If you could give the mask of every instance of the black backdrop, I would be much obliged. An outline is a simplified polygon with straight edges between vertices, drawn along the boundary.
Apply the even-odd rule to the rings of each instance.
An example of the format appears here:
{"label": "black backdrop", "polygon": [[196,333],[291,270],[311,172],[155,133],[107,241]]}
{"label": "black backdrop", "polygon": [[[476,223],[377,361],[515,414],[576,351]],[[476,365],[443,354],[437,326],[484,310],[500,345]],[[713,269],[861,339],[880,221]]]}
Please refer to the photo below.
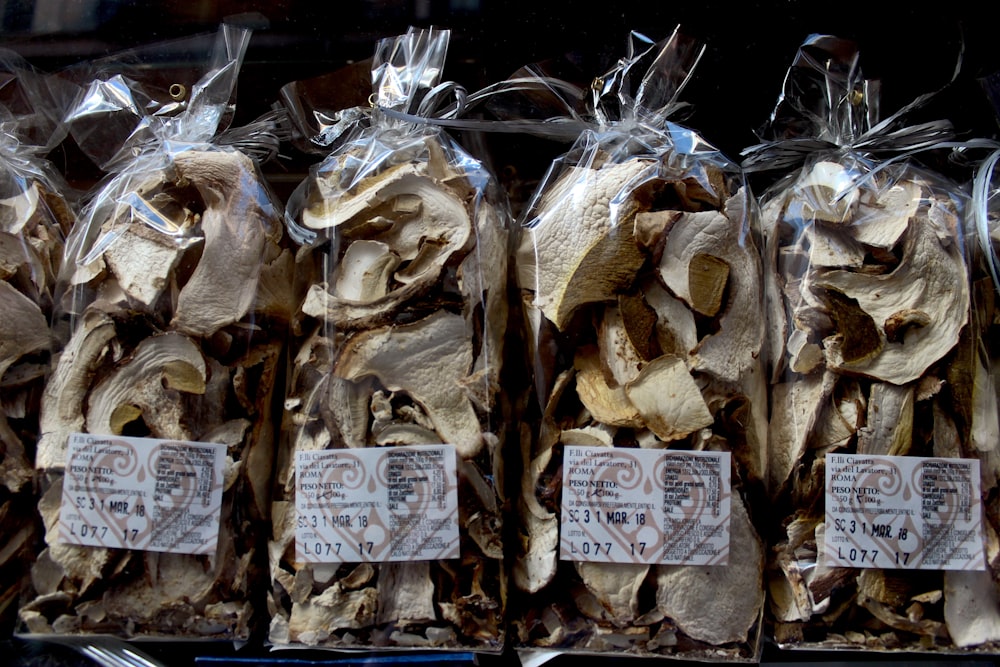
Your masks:
{"label": "black backdrop", "polygon": [[[86,5],[83,20],[48,34],[32,28],[41,0],[0,0],[0,47],[12,49],[43,70],[55,70],[130,47],[216,29],[223,17],[246,11],[259,12],[269,26],[254,33],[241,75],[237,123],[255,118],[275,102],[282,84],[323,74],[370,56],[377,38],[399,34],[411,25],[448,27],[453,33],[446,76],[473,90],[506,77],[523,65],[570,54],[584,77],[600,75],[623,53],[631,29],[659,40],[678,27],[705,42],[707,49],[683,98],[695,107],[685,123],[731,156],[756,141],[754,130],[766,120],[780,93],[782,79],[799,45],[811,33],[826,33],[857,41],[865,75],[883,80],[883,111],[889,114],[921,94],[941,88],[951,78],[961,51],[963,64],[956,80],[916,114],[913,120],[950,119],[962,136],[996,138],[1000,127],[982,82],[1000,71],[1000,50],[989,5],[962,1],[922,3],[820,3],[808,0],[666,2],[658,0],[601,3],[534,0],[297,0],[199,2],[188,0],[64,0],[63,6]],[[538,171],[566,145],[491,137],[486,142],[501,162],[523,146],[536,158],[525,167]],[[286,157],[268,168],[282,195],[301,178],[311,158],[288,150]],[[24,655],[8,655],[11,664],[84,665],[84,661],[61,660],[49,649],[18,647]],[[155,651],[158,658],[180,665],[193,664],[195,655],[229,652],[218,647],[177,646]],[[870,655],[786,655],[767,650],[766,662],[845,661],[870,660]],[[92,167],[69,149],[58,155],[63,169],[83,182],[93,175]],[[935,657],[908,656],[895,662],[933,662]],[[965,657],[960,664],[993,664],[990,659]],[[569,665],[578,660],[570,657],[552,664]],[[583,661],[611,665],[611,660]]]}
{"label": "black backdrop", "polygon": [[[754,132],[767,118],[778,97],[785,72],[802,40],[812,33],[826,33],[857,41],[865,76],[882,80],[883,117],[917,96],[941,88],[950,79],[962,52],[961,68],[957,80],[913,116],[913,121],[948,118],[963,137],[995,137],[1000,127],[981,81],[1000,72],[1000,57],[990,5],[961,0],[933,3],[821,3],[805,0],[665,2],[657,0],[575,3],[546,0],[274,0],[200,2],[179,0],[63,0],[62,6],[78,6],[76,19],[55,32],[43,33],[36,28],[49,0],[0,0],[0,47],[12,48],[44,70],[54,70],[122,49],[215,29],[224,17],[243,12],[258,12],[269,27],[255,30],[241,75],[237,122],[251,120],[277,100],[278,90],[287,81],[309,78],[369,57],[378,38],[403,33],[409,25],[448,27],[453,33],[445,76],[473,90],[506,77],[523,65],[570,54],[583,77],[597,76],[624,53],[628,34],[632,29],[658,41],[677,28],[703,41],[707,49],[683,97],[695,110],[684,122],[732,157],[757,140]],[[291,162],[278,169],[291,175],[299,166]]]}

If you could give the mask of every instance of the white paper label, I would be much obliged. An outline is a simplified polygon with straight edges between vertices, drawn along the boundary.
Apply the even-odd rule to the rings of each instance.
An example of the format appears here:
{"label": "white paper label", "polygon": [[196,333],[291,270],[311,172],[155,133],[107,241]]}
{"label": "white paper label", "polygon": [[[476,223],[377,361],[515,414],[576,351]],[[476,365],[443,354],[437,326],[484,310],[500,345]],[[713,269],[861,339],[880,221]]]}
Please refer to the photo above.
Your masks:
{"label": "white paper label", "polygon": [[378,562],[456,558],[460,555],[459,543],[456,450],[451,444],[376,448],[303,451],[296,454],[296,561],[301,562],[330,563],[347,562]]}
{"label": "white paper label", "polygon": [[189,554],[211,554],[217,547],[224,476],[225,445],[117,436],[73,434],[70,438],[63,482],[58,541],[67,544]]}
{"label": "white paper label", "polygon": [[985,568],[981,512],[979,460],[966,459],[826,454],[826,511],[824,548],[827,566],[897,569],[981,570]]}
{"label": "white paper label", "polygon": [[560,518],[560,558],[564,560],[595,562],[656,564],[723,565],[728,563],[731,496],[730,453],[570,446],[564,449],[562,499]]}

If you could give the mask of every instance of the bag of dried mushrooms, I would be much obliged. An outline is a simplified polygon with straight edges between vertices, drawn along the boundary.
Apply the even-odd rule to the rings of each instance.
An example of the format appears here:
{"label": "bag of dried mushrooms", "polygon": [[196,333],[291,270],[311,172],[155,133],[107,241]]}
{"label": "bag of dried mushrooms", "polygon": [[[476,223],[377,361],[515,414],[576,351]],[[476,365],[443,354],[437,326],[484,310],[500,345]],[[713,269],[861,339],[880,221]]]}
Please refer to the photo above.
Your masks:
{"label": "bag of dried mushrooms", "polygon": [[763,369],[762,270],[753,198],[738,166],[696,132],[667,119],[684,106],[676,100],[704,49],[680,32],[659,43],[633,32],[627,56],[594,84],[595,128],[584,131],[568,152],[552,164],[517,225],[515,272],[522,303],[535,394],[521,418],[521,492],[516,501],[520,542],[513,567],[512,618],[518,648],[752,662],[758,658],[763,595],[764,547],[756,526],[764,489],[767,400]]}
{"label": "bag of dried mushrooms", "polygon": [[[950,122],[935,121],[905,126],[904,116],[931,98],[925,95],[886,119],[879,120],[879,82],[863,79],[855,43],[825,35],[812,35],[803,43],[786,77],[780,101],[760,136],[766,141],[745,151],[747,170],[769,169],[782,176],[761,195],[761,221],[766,243],[771,408],[769,486],[775,512],[768,575],[770,627],[778,646],[914,651],[989,648],[997,634],[984,622],[997,617],[997,597],[984,549],[984,533],[996,544],[995,524],[989,517],[997,483],[996,396],[982,396],[977,378],[977,333],[971,323],[969,254],[963,231],[968,191],[917,159],[952,138]],[[993,435],[984,439],[986,417],[993,419]]]}
{"label": "bag of dried mushrooms", "polygon": [[[266,575],[266,533],[277,398],[280,402],[280,367],[290,317],[292,253],[286,248],[282,218],[252,156],[224,143],[232,115],[236,82],[251,30],[226,23],[215,34],[159,45],[148,51],[183,64],[179,74],[195,80],[173,79],[168,65],[143,66],[137,52],[97,63],[67,117],[73,139],[109,173],[91,194],[69,239],[56,308],[63,343],[42,396],[36,466],[42,486],[38,508],[45,525],[45,546],[31,567],[32,591],[20,609],[21,633],[32,636],[104,634],[126,637],[247,639],[264,601],[259,584]],[[263,128],[240,135],[241,145],[270,145]]]}
{"label": "bag of dried mushrooms", "polygon": [[411,28],[405,35],[379,40],[371,67],[373,109],[344,112],[331,149],[289,199],[285,215],[297,242],[296,277],[306,294],[296,312],[273,509],[274,532],[271,547],[270,642],[274,645],[377,649],[469,649],[498,652],[503,646],[505,598],[501,514],[504,503],[501,451],[505,427],[499,387],[505,328],[509,215],[506,202],[491,173],[430,120],[436,108],[451,101],[450,86],[439,83],[450,37],[448,30]]}
{"label": "bag of dried mushrooms", "polygon": [[46,157],[64,136],[48,79],[13,52],[0,51],[0,260],[0,450],[0,542],[4,545],[0,559],[0,616],[4,628],[12,621],[30,560],[34,557],[39,537],[34,516],[36,497],[33,463],[38,432],[39,405],[54,346],[50,328],[56,280],[62,262],[65,239],[73,223],[76,195]]}

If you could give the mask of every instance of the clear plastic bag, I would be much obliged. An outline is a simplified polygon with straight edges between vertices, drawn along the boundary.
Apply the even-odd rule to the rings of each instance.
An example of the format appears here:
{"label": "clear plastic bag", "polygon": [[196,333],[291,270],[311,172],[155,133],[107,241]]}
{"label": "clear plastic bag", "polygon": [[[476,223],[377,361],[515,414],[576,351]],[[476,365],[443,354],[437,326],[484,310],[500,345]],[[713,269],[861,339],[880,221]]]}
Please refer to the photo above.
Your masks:
{"label": "clear plastic bag", "polygon": [[[507,314],[508,209],[491,173],[423,115],[439,82],[450,32],[412,29],[403,36],[379,41],[371,69],[374,109],[356,114],[357,124],[338,129],[335,147],[290,197],[285,213],[298,243],[295,275],[307,294],[296,314],[273,510],[274,537],[271,543],[271,645],[398,649],[471,649],[496,652],[503,646],[505,598],[502,530],[504,418],[499,388]],[[429,445],[445,464],[434,469],[453,481],[458,504],[434,520],[429,513],[446,494],[430,497],[417,479],[417,491],[400,492],[401,477],[339,478],[344,465],[375,475],[378,457],[402,457],[404,449]],[[317,489],[351,488],[348,498],[324,497]],[[309,470],[302,458],[316,456],[335,463]]]}
{"label": "clear plastic bag", "polygon": [[47,78],[14,53],[0,50],[0,243],[0,385],[0,539],[6,546],[0,559],[0,618],[5,626],[12,621],[27,567],[36,550],[38,537],[32,517],[35,494],[33,463],[38,432],[38,410],[49,362],[54,347],[50,329],[56,280],[62,261],[65,239],[75,219],[75,194],[44,157],[63,135],[55,116]]}
{"label": "clear plastic bag", "polygon": [[[251,156],[218,142],[250,31],[225,24],[216,35],[216,58],[169,117],[144,104],[131,104],[142,96],[111,68],[87,87],[67,116],[78,131],[98,108],[107,130],[95,159],[113,170],[91,194],[68,241],[57,304],[57,323],[64,342],[42,396],[36,467],[42,486],[38,508],[45,525],[45,547],[31,567],[32,589],[19,610],[22,635],[112,634],[127,638],[145,637],[247,639],[262,614],[269,490],[274,452],[274,415],[280,404],[282,359],[291,315],[293,259],[277,205]],[[118,110],[133,122],[111,122]],[[112,98],[121,106],[99,108]]]}
{"label": "clear plastic bag", "polygon": [[521,293],[534,394],[522,416],[521,492],[516,502],[521,544],[512,571],[513,626],[518,648],[739,661],[757,660],[763,599],[764,546],[755,526],[764,490],[767,399],[763,371],[762,272],[754,202],[739,167],[694,131],[666,119],[684,106],[677,99],[704,47],[679,32],[659,44],[633,32],[628,56],[594,85],[597,129],[585,131],[563,157],[555,161],[520,219],[514,268]]}
{"label": "clear plastic bag", "polygon": [[770,352],[770,495],[775,509],[769,570],[769,620],[774,639],[780,646],[889,650],[948,650],[981,648],[990,643],[975,617],[996,618],[992,577],[973,557],[982,544],[976,528],[981,509],[985,532],[996,537],[987,500],[994,495],[996,438],[982,440],[976,333],[970,318],[969,250],[963,229],[968,202],[967,190],[919,162],[913,153],[951,140],[951,127],[944,121],[904,127],[904,114],[922,100],[881,121],[878,116],[878,85],[863,79],[854,43],[818,34],[805,42],[785,80],[785,87],[762,144],[751,149],[753,169],[768,166],[785,175],[761,195],[761,222],[765,234]]}

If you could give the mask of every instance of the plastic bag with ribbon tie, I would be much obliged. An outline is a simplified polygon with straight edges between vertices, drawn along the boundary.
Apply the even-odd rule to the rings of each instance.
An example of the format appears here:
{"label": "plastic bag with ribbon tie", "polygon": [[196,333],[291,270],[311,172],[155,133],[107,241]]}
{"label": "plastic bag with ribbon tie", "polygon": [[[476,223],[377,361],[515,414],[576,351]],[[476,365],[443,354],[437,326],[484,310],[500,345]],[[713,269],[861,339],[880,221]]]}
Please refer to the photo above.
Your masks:
{"label": "plastic bag with ribbon tie", "polygon": [[[410,29],[405,35],[379,41],[370,64],[372,107],[338,114],[309,99],[288,97],[310,89],[305,85],[286,85],[286,105],[299,110],[290,114],[316,131],[314,146],[328,145],[327,154],[289,198],[285,215],[297,243],[296,279],[307,293],[296,309],[274,505],[270,642],[276,646],[427,649],[500,651],[504,641],[503,450],[507,425],[499,392],[507,317],[507,271],[509,210],[492,173],[438,126],[442,106],[462,95],[458,87],[440,83],[450,34],[440,29]],[[384,473],[384,461],[410,460],[405,473]]]}
{"label": "plastic bag with ribbon tie", "polygon": [[[134,53],[95,64],[95,79],[84,83],[66,118],[75,141],[110,173],[92,191],[68,240],[56,309],[62,348],[42,396],[36,468],[43,487],[38,509],[46,527],[45,545],[32,567],[32,587],[20,609],[21,634],[42,636],[106,634],[124,637],[248,639],[264,603],[259,577],[266,576],[267,501],[274,451],[272,417],[281,393],[279,371],[290,319],[292,258],[279,211],[253,157],[226,142],[226,136],[246,141],[247,133],[224,133],[231,117],[237,76],[251,30],[226,23],[213,37],[195,39],[211,45],[195,80],[163,85],[156,67],[138,69],[145,79],[132,79]],[[147,49],[161,57],[182,46],[172,42]],[[267,122],[251,132],[268,133]]]}
{"label": "plastic bag with ribbon tie", "polygon": [[38,433],[38,410],[54,344],[50,330],[56,279],[62,263],[65,239],[75,219],[76,195],[45,156],[63,137],[48,78],[11,51],[0,51],[0,314],[0,456],[0,539],[6,545],[0,562],[0,624],[4,627],[11,625],[27,567],[36,552],[38,536],[33,519],[35,492],[33,464]]}
{"label": "plastic bag with ribbon tie", "polygon": [[660,42],[632,32],[626,55],[592,85],[591,125],[551,166],[520,217],[515,252],[515,273],[526,324],[527,367],[534,391],[520,420],[526,427],[517,514],[521,539],[512,574],[512,603],[520,611],[513,620],[519,650],[545,649],[742,661],[758,656],[763,594],[764,547],[754,523],[765,477],[766,400],[763,371],[762,275],[754,203],[738,164],[717,150],[700,133],[674,120],[688,106],[679,98],[705,47],[679,30]]}
{"label": "plastic bag with ribbon tie", "polygon": [[[970,323],[969,247],[963,230],[969,192],[919,159],[956,146],[948,120],[906,125],[907,116],[941,91],[923,95],[885,119],[880,119],[878,82],[864,79],[855,43],[818,34],[806,39],[786,77],[782,94],[763,135],[767,140],[745,151],[750,173],[770,171],[779,178],[761,194],[761,220],[765,242],[771,409],[769,436],[771,502],[777,508],[769,537],[775,545],[769,563],[769,626],[779,646],[911,651],[984,648],[996,639],[983,625],[969,621],[969,610],[993,605],[976,591],[994,588],[982,554],[983,534],[993,531],[983,502],[996,484],[989,448],[976,434],[976,333]],[[942,464],[950,474],[936,474]]]}

